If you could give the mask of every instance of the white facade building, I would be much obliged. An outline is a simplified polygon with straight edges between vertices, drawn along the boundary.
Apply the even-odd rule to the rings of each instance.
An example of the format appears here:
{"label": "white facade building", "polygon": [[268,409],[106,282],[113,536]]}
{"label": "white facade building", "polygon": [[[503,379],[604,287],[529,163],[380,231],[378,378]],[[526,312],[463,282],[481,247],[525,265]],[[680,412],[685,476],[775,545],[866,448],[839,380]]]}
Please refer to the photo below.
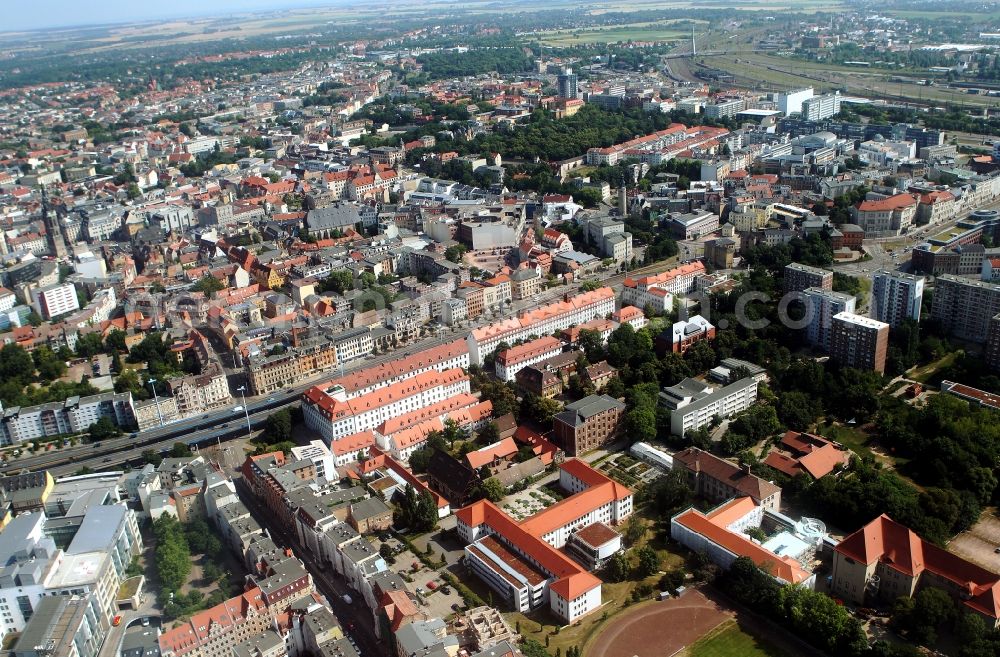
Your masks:
{"label": "white facade building", "polygon": [[924,282],[923,277],[896,271],[878,271],[873,274],[870,307],[870,317],[895,327],[900,325],[906,318],[919,322],[921,311]]}

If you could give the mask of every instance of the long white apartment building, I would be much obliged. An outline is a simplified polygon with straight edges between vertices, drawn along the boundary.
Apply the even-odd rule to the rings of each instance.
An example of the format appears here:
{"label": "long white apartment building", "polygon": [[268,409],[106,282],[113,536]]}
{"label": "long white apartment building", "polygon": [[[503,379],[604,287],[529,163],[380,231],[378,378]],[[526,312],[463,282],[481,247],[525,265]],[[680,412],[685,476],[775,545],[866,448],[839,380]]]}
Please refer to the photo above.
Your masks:
{"label": "long white apartment building", "polygon": [[697,261],[658,274],[637,278],[627,277],[623,283],[621,299],[623,305],[632,305],[639,308],[645,308],[648,304],[660,312],[673,310],[673,295],[689,293],[696,288],[697,279],[706,273],[704,263]]}
{"label": "long white apartment building", "polygon": [[460,339],[453,342],[417,352],[409,356],[390,361],[380,365],[364,368],[322,384],[328,387],[339,386],[347,399],[351,399],[377,390],[429,371],[442,371],[456,368],[467,369],[470,364],[469,348],[465,340]]}
{"label": "long white apartment building", "polygon": [[471,392],[469,378],[462,369],[454,368],[440,372],[429,371],[358,396],[349,397],[346,389],[339,384],[314,386],[304,393],[302,404],[304,419],[308,427],[318,432],[327,444],[341,438],[373,429],[387,420],[435,404],[455,395]]}
{"label": "long white apartment building", "polygon": [[377,446],[397,460],[406,461],[412,453],[425,445],[428,435],[433,431],[443,431],[446,427],[445,423],[450,420],[464,430],[471,431],[479,429],[492,415],[493,406],[491,401],[481,401],[471,394],[465,393],[449,397],[437,403],[419,408],[402,415],[397,415],[377,426],[372,433]]}
{"label": "long white apartment building", "polygon": [[522,369],[561,353],[564,345],[560,340],[550,336],[546,336],[506,349],[498,353],[495,360],[495,372],[497,377],[503,381],[511,382],[515,380],[516,374]]}
{"label": "long white apartment building", "polygon": [[132,428],[136,422],[132,396],[130,392],[120,393],[107,392],[85,397],[71,397],[62,402],[53,402],[31,407],[11,407],[3,410],[0,422],[0,444],[9,445],[54,435],[83,432],[103,417],[107,417],[119,427]]}
{"label": "long white apartment building", "polygon": [[496,349],[501,342],[513,343],[527,338],[532,335],[541,336],[587,322],[596,318],[602,318],[612,314],[615,309],[615,294],[611,287],[603,287],[596,290],[580,294],[521,313],[518,317],[509,319],[473,330],[467,339],[470,364],[482,365],[484,358]]}
{"label": "long white apartment building", "polygon": [[747,377],[718,389],[694,379],[686,378],[676,385],[663,389],[659,396],[659,404],[671,411],[671,433],[683,438],[688,431],[696,430],[711,423],[715,416],[725,418],[749,408],[757,399],[758,380],[752,377]]}

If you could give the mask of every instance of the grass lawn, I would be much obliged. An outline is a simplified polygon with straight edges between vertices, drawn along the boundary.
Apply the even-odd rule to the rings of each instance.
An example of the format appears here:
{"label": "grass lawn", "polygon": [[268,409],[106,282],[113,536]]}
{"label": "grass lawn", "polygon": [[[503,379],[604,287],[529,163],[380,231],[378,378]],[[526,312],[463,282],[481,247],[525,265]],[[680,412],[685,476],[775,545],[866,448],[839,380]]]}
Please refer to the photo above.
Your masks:
{"label": "grass lawn", "polygon": [[766,642],[743,631],[735,621],[728,621],[712,633],[696,642],[682,653],[685,657],[787,657],[787,653]]}
{"label": "grass lawn", "polygon": [[922,383],[926,383],[932,379],[938,372],[951,366],[959,356],[961,352],[957,351],[947,354],[935,362],[913,369],[909,374],[909,378]]}
{"label": "grass lawn", "polygon": [[841,443],[856,453],[862,456],[872,456],[872,452],[868,446],[871,438],[868,434],[859,428],[845,426],[838,424],[826,423],[818,426],[818,433],[823,436],[831,440]]}

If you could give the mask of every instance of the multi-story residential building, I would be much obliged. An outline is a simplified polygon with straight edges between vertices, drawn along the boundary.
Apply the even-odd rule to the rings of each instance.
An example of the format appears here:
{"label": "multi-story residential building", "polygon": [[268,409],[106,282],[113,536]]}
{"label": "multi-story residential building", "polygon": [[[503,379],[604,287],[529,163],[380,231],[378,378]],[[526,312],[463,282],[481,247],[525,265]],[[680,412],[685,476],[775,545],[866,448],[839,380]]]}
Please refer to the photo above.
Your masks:
{"label": "multi-story residential building", "polygon": [[946,394],[958,397],[976,405],[996,410],[1000,410],[1000,396],[993,393],[966,385],[946,380],[942,380],[940,388],[942,394]]}
{"label": "multi-story residential building", "polygon": [[763,519],[763,508],[749,497],[740,497],[725,503],[706,513],[690,508],[672,518],[670,532],[673,539],[697,553],[706,555],[709,560],[727,570],[737,558],[747,557],[781,584],[793,584],[812,589],[815,583],[815,575],[807,570],[797,558],[808,558],[813,554],[806,542],[799,540],[795,548],[783,549],[781,556],[749,537],[745,531],[754,528],[759,528]]}
{"label": "multi-story residential building", "polygon": [[545,336],[499,352],[495,358],[495,371],[498,378],[506,382],[514,381],[518,371],[546,359],[559,354],[563,351],[564,345],[562,341],[550,336]]}
{"label": "multi-story residential building", "polygon": [[758,380],[753,377],[746,377],[723,387],[715,389],[708,385],[690,378],[686,378],[675,386],[664,388],[659,397],[659,404],[671,411],[671,433],[683,438],[688,431],[696,430],[711,423],[716,416],[726,418],[750,407],[757,399]]}
{"label": "multi-story residential building", "polygon": [[1000,315],[995,315],[989,320],[985,354],[986,361],[990,368],[995,371],[1000,370]]}
{"label": "multi-story residential building", "polygon": [[233,400],[225,371],[220,367],[209,367],[202,374],[171,378],[167,381],[167,385],[175,401],[178,413],[183,417],[188,417],[208,412],[231,404]]}
{"label": "multi-story residential building", "polygon": [[317,440],[311,440],[308,445],[292,447],[291,452],[293,460],[306,460],[312,462],[318,479],[334,480],[337,476],[333,454],[327,445],[321,441]]}
{"label": "multi-story residential building", "polygon": [[806,101],[814,97],[814,88],[804,88],[780,93],[776,95],[777,109],[786,117],[796,113],[802,113],[802,104]]}
{"label": "multi-story residential building", "polygon": [[578,77],[571,69],[567,69],[557,76],[557,87],[559,97],[567,99],[575,99],[579,98]]}
{"label": "multi-story residential building", "polygon": [[796,292],[801,292],[809,288],[817,288],[832,291],[833,279],[833,271],[826,270],[797,263],[791,263],[784,268],[783,275],[783,288],[785,293]]}
{"label": "multi-story residential building", "polygon": [[371,331],[368,327],[362,327],[340,333],[334,336],[335,354],[339,362],[345,362],[371,354],[374,347]]}
{"label": "multi-story residential building", "polygon": [[306,425],[318,433],[328,443],[343,437],[373,429],[387,420],[437,403],[459,394],[470,392],[469,377],[457,368],[440,372],[429,371],[359,396],[351,398],[343,387],[337,384],[312,386],[303,396],[303,408]]}
{"label": "multi-story residential building", "polygon": [[686,473],[689,482],[696,495],[714,502],[726,501],[732,498],[748,497],[763,509],[779,511],[781,504],[781,489],[774,484],[752,474],[746,469],[695,447],[691,447],[675,454],[673,458],[673,469]]}
{"label": "multi-story residential building", "polygon": [[849,312],[841,312],[834,316],[831,329],[830,350],[831,357],[847,367],[884,372],[888,345],[889,325],[883,322]]}
{"label": "multi-story residential building", "polygon": [[623,283],[621,299],[623,305],[632,305],[642,309],[650,305],[659,312],[669,311],[673,309],[673,295],[689,293],[695,290],[698,278],[705,275],[706,270],[704,264],[698,260],[658,274],[635,279],[627,277]]}
{"label": "multi-story residential building", "polygon": [[887,323],[892,327],[898,327],[906,318],[918,322],[920,318],[924,283],[923,277],[896,271],[888,271],[880,270],[872,274],[872,289],[870,303],[870,316],[874,319]]}
{"label": "multi-story residential building", "polygon": [[915,219],[918,202],[911,194],[897,194],[883,199],[862,201],[852,209],[853,222],[864,229],[866,237],[871,238],[895,236],[907,232]]}
{"label": "multi-story residential building", "polygon": [[802,292],[808,320],[806,327],[806,339],[809,344],[820,347],[825,350],[829,350],[831,329],[834,316],[841,312],[854,312],[856,307],[856,299],[852,295],[816,287],[809,287]]}
{"label": "multi-story residential building", "polygon": [[944,330],[957,338],[983,344],[988,338],[990,320],[1000,313],[1000,285],[986,282],[963,278],[945,273],[935,280],[934,302],[931,308],[931,317],[939,322]]}
{"label": "multi-story residential building", "polygon": [[308,378],[322,372],[333,370],[338,364],[339,351],[338,344],[344,344],[345,354],[357,354],[365,346],[361,343],[367,335],[370,344],[370,331],[364,329],[359,332],[338,336],[334,339],[321,335],[302,340],[297,339],[293,345],[286,347],[279,353],[271,354],[257,351],[253,352],[244,359],[244,370],[251,389],[255,395],[267,394],[283,388],[293,382]]}
{"label": "multi-story residential building", "polygon": [[542,278],[537,269],[533,268],[524,268],[516,271],[511,274],[512,294],[513,299],[520,300],[530,298],[540,291]]}
{"label": "multi-story residential building", "polygon": [[920,225],[933,224],[950,220],[954,217],[958,207],[957,198],[948,190],[935,190],[920,194],[916,217],[916,223]]}
{"label": "multi-story residential building", "polygon": [[80,309],[79,301],[74,284],[66,283],[40,288],[33,293],[36,309],[44,319],[48,320],[58,316],[76,311]]}
{"label": "multi-story residential building", "polygon": [[2,421],[2,439],[5,444],[16,444],[34,439],[72,433],[82,433],[104,416],[111,419],[117,426],[127,428],[135,426],[135,415],[131,393],[112,393],[108,392],[86,397],[71,397],[63,402],[53,402],[31,407],[13,407],[4,410]]}
{"label": "multi-story residential building", "polygon": [[274,613],[266,606],[261,589],[255,587],[214,607],[196,614],[186,621],[160,635],[158,640],[160,654],[164,657],[219,657],[230,652],[233,647],[251,639],[274,625]]}
{"label": "multi-story residential building", "polygon": [[484,357],[490,353],[503,341],[512,343],[532,335],[544,335],[598,318],[606,317],[615,311],[615,292],[609,287],[603,287],[521,313],[517,318],[513,318],[473,330],[467,339],[470,363],[481,365]]}
{"label": "multi-story residential building", "polygon": [[963,559],[921,538],[913,531],[883,514],[841,541],[834,550],[832,576],[832,593],[854,604],[863,605],[894,601],[901,597],[911,598],[920,588],[930,587],[941,589],[956,599],[967,611],[981,616],[992,629],[1000,626],[1000,576]]}
{"label": "multi-story residential building", "polygon": [[[577,459],[571,459],[560,465],[560,485],[570,496],[519,524],[490,501],[482,500],[456,512],[458,534],[466,544],[465,555],[472,570],[521,612],[545,606],[566,623],[571,623],[601,606],[601,581],[560,550],[568,545],[588,553],[587,558],[607,558],[620,548],[621,540],[612,526],[622,523],[633,511],[633,495],[631,491]],[[583,534],[579,541],[573,537]]]}
{"label": "multi-story residential building", "polygon": [[600,447],[614,440],[620,433],[625,404],[607,395],[592,395],[567,405],[563,411],[553,417],[553,426],[555,441],[569,456],[575,456]]}

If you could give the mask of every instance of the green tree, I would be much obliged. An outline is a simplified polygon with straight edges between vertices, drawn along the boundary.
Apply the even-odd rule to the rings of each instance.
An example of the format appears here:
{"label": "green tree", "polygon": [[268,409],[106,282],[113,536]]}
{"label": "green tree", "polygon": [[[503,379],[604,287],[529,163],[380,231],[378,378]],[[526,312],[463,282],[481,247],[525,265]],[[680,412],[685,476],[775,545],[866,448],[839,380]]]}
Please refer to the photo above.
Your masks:
{"label": "green tree", "polygon": [[125,340],[126,334],[122,331],[118,329],[114,329],[110,331],[105,339],[105,347],[108,352],[126,352],[127,348]]}
{"label": "green tree", "polygon": [[503,499],[506,493],[501,483],[495,478],[491,477],[482,482],[481,487],[482,492],[485,498],[494,503],[498,502]]}
{"label": "green tree", "polygon": [[186,457],[193,455],[188,445],[182,442],[175,442],[172,447],[169,453],[169,457],[176,458]]}
{"label": "green tree", "polygon": [[611,582],[620,582],[624,581],[628,578],[630,569],[628,561],[623,552],[619,551],[609,560],[605,569],[605,578]]}
{"label": "green tree", "polygon": [[265,433],[266,439],[271,443],[279,443],[291,440],[292,434],[292,426],[291,413],[289,409],[285,408],[270,414],[265,423]]}
{"label": "green tree", "polygon": [[333,272],[323,281],[319,287],[320,292],[325,292],[332,291],[338,294],[342,294],[347,290],[353,288],[353,284],[354,280],[351,271],[347,270],[339,270]]}
{"label": "green tree", "polygon": [[449,247],[445,250],[445,258],[451,262],[456,263],[460,263],[468,249],[463,244],[457,244]]}
{"label": "green tree", "polygon": [[80,334],[77,340],[75,350],[78,357],[85,358],[90,358],[105,351],[104,344],[100,333],[95,333]]}
{"label": "green tree", "polygon": [[185,582],[191,568],[191,554],[181,526],[178,520],[170,514],[164,514],[154,522],[153,529],[156,543],[155,556],[155,563],[161,586],[164,591],[178,591]]}
{"label": "green tree", "polygon": [[651,407],[647,405],[643,405],[634,407],[628,410],[625,415],[624,422],[626,435],[630,442],[649,441],[655,439],[657,434],[657,425],[655,407]]}
{"label": "green tree", "polygon": [[18,345],[12,343],[0,348],[0,377],[4,380],[16,380],[25,384],[31,380],[34,374],[35,366],[31,355]]}
{"label": "green tree", "polygon": [[496,422],[491,420],[484,425],[479,431],[477,437],[478,441],[483,444],[486,445],[492,444],[500,440],[500,434]]}
{"label": "green tree", "polygon": [[105,416],[100,418],[97,422],[91,424],[88,431],[91,441],[98,441],[115,436],[120,434],[120,431],[111,419]]}
{"label": "green tree", "polygon": [[637,569],[637,575],[643,579],[658,572],[660,568],[660,559],[655,550],[650,545],[645,545],[637,551],[638,560]]}
{"label": "green tree", "polygon": [[225,284],[215,277],[211,275],[205,275],[194,284],[191,288],[192,291],[204,293],[208,298],[213,298],[216,293],[226,288]]}

